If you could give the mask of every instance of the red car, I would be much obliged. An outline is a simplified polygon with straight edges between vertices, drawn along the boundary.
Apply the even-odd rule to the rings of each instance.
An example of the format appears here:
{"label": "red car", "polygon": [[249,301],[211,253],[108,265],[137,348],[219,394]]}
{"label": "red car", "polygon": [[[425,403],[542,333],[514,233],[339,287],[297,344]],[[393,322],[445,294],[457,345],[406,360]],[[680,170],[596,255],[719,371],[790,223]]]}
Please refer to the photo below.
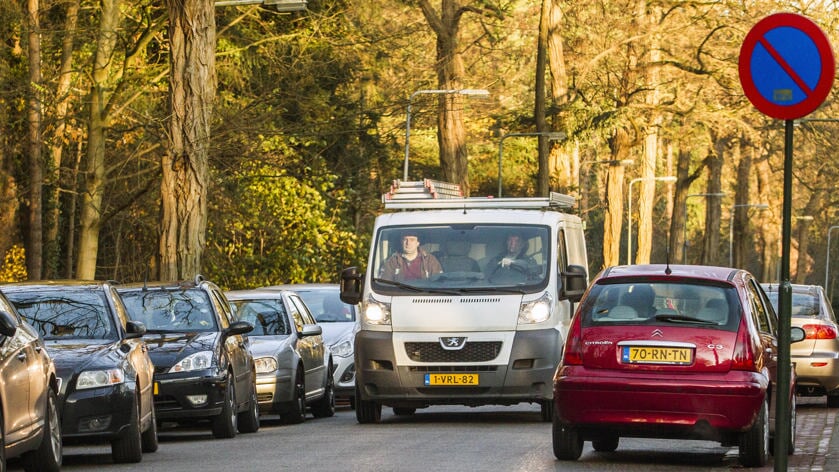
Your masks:
{"label": "red car", "polygon": [[[554,377],[555,414],[552,427],[554,453],[559,460],[577,460],[581,455],[584,441],[591,441],[595,451],[615,451],[621,437],[704,439],[739,447],[739,462],[748,467],[765,465],[774,432],[774,394],[777,363],[777,315],[760,285],[750,273],[740,269],[700,266],[635,265],[608,268],[596,277],[581,300],[570,327],[562,358]],[[793,451],[795,422],[794,375],[791,371],[790,404],[792,427],[789,450]],[[804,331],[793,326],[790,340],[797,342],[804,338]]]}

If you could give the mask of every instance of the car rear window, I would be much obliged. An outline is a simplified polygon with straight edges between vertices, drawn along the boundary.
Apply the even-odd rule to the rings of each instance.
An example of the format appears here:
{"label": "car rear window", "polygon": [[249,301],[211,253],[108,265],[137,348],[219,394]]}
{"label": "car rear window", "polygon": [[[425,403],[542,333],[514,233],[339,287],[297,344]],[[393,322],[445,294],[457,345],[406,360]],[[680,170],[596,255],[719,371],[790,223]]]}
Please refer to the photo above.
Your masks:
{"label": "car rear window", "polygon": [[[791,309],[791,317],[810,318],[818,317],[820,313],[819,300],[816,295],[808,293],[792,292]],[[767,291],[767,295],[776,312],[779,313],[778,304],[778,291]]]}
{"label": "car rear window", "polygon": [[739,324],[740,305],[733,287],[684,282],[671,283],[640,281],[624,281],[615,283],[595,284],[583,304],[582,313],[584,326],[633,325],[641,324],[650,325],[688,325],[735,331]]}

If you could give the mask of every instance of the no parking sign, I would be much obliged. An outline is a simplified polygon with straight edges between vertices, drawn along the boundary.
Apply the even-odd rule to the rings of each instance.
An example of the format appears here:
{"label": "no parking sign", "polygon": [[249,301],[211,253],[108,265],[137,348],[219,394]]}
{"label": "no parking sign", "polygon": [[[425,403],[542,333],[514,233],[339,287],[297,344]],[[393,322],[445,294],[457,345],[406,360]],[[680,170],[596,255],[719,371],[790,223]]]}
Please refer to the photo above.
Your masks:
{"label": "no parking sign", "polygon": [[825,34],[812,20],[800,15],[788,13],[777,13],[762,19],[750,30],[743,42],[739,58],[739,77],[746,96],[757,109],[768,116],[779,119],[792,120],[805,116],[819,107],[831,90],[835,74],[835,63],[831,46]]}

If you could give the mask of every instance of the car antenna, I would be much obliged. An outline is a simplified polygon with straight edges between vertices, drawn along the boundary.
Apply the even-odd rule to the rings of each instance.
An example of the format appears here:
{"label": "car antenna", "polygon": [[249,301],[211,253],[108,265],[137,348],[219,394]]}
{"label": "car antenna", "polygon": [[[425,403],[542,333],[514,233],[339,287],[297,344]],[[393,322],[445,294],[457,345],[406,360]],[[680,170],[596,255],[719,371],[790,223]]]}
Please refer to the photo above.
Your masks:
{"label": "car antenna", "polygon": [[670,267],[670,254],[669,243],[666,247],[666,263],[665,274],[667,275],[671,275],[672,271]]}

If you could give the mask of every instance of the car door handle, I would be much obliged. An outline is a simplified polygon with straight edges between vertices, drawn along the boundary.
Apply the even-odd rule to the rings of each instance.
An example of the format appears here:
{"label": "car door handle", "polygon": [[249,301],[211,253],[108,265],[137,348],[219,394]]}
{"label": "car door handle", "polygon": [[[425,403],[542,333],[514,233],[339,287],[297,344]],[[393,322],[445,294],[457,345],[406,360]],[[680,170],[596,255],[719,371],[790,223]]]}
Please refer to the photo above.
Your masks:
{"label": "car door handle", "polygon": [[24,361],[28,358],[27,357],[26,353],[20,353],[16,356],[18,360],[23,362]]}

